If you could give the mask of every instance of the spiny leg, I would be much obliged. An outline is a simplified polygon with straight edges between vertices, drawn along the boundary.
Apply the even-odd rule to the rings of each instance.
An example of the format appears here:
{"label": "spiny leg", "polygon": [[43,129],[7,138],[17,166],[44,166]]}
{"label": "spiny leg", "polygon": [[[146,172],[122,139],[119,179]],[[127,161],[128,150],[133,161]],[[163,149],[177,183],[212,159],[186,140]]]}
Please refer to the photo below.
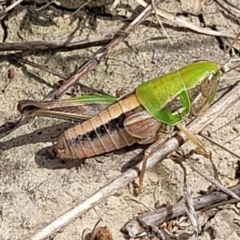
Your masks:
{"label": "spiny leg", "polygon": [[[156,136],[156,137],[158,140],[145,150],[142,162],[142,168],[139,177],[139,186],[137,194],[138,196],[141,192],[143,183],[143,180],[147,165],[147,161],[151,154],[155,152],[160,148],[162,147],[162,146],[169,137],[170,137],[171,133],[169,132],[161,132],[162,130],[161,128]],[[196,153],[201,155],[211,160],[211,152],[207,152],[203,145],[202,144],[197,138],[190,130],[183,126],[177,125],[177,126],[188,138],[190,140],[197,146],[197,149],[196,150],[192,150],[190,154]],[[161,134],[163,136],[158,136]]]}
{"label": "spiny leg", "polygon": [[[159,138],[160,130],[162,133],[164,129],[162,127],[161,123],[160,123],[156,120],[145,110],[139,109],[139,112],[134,113],[128,116],[124,121],[124,125],[125,129],[128,133],[129,134],[135,138],[136,138],[136,142],[140,144],[149,144],[154,142]],[[152,151],[153,150],[148,151],[149,147],[145,153],[146,157],[143,158],[146,159],[143,163],[143,169],[140,174],[142,180],[140,182],[144,181],[143,180],[143,176],[146,168],[146,161],[149,155]],[[138,193],[135,194],[138,195]]]}
{"label": "spiny leg", "polygon": [[169,137],[169,133],[163,132],[160,133],[158,132],[155,137],[155,139],[156,141],[144,151],[144,154],[142,162],[142,166],[139,177],[139,185],[138,190],[136,194],[138,196],[140,193],[141,195],[143,182],[145,171],[146,173],[147,161],[151,154],[155,152],[160,148],[162,147],[162,146],[166,141]]}

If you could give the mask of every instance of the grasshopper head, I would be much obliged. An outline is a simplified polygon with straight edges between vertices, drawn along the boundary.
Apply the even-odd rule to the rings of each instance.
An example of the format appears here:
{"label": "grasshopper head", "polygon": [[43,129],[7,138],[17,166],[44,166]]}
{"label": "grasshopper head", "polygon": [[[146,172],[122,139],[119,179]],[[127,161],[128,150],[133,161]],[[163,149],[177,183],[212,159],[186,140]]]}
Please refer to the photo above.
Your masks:
{"label": "grasshopper head", "polygon": [[220,73],[218,69],[217,71],[211,72],[204,78],[202,80],[199,85],[189,91],[189,95],[192,103],[191,108],[191,114],[195,116],[200,114],[203,111],[207,109],[213,100],[216,94],[218,88],[220,77]]}

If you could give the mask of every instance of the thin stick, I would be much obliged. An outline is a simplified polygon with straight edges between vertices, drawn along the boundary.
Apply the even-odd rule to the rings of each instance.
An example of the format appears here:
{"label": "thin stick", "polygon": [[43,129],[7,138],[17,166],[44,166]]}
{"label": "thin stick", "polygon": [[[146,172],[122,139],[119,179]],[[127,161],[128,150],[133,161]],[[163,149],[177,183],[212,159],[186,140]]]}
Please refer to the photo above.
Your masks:
{"label": "thin stick", "polygon": [[227,48],[226,53],[229,53],[230,51],[234,46],[234,45],[238,40],[240,36],[240,31],[236,36],[234,40],[232,41],[228,47],[228,50]]}
{"label": "thin stick", "polygon": [[198,134],[213,144],[217,146],[225,151],[226,151],[235,157],[239,159],[240,159],[240,155],[239,155],[227,148],[222,145],[216,141],[201,133]]}
{"label": "thin stick", "polygon": [[[157,14],[162,17],[166,19],[172,23],[176,24],[176,25],[190,29],[196,32],[208,35],[215,36],[219,36],[226,37],[235,38],[235,35],[230,34],[212,30],[204,28],[199,27],[185,20],[171,14],[165,12],[159,9],[157,9]],[[138,3],[144,7],[148,4],[145,1],[141,0],[136,0]]]}
{"label": "thin stick", "polygon": [[[61,229],[90,209],[94,207],[111,196],[130,183],[136,178],[138,177],[138,174],[141,170],[142,162],[123,173],[117,178],[97,192],[81,203],[56,219],[30,237],[23,238],[30,240],[39,240],[47,238]],[[210,108],[203,114],[193,121],[187,128],[194,133],[200,132],[201,130],[218,116],[223,113],[231,106],[240,99],[240,86],[235,86],[232,90]],[[184,134],[180,132],[179,134],[167,141],[159,151],[157,151],[150,156],[147,162],[147,168],[153,167],[157,163],[162,160],[173,151],[175,150],[187,140],[187,138]]]}
{"label": "thin stick", "polygon": [[240,9],[239,9],[235,6],[231,5],[228,1],[218,0],[214,0],[224,9],[225,9],[235,17],[238,19],[240,16]]}
{"label": "thin stick", "polygon": [[172,45],[172,41],[170,39],[168,34],[161,21],[157,13],[157,10],[155,4],[153,0],[151,0],[151,1],[153,8],[153,9],[155,13],[155,15],[159,24],[163,30],[164,35],[166,36],[170,44]]}
{"label": "thin stick", "polygon": [[71,14],[70,17],[72,17],[78,12],[92,0],[87,0],[89,1],[85,1],[79,8],[78,6],[78,9]]}
{"label": "thin stick", "polygon": [[2,42],[0,45],[0,52],[4,51],[26,51],[33,50],[31,51],[44,50],[60,49],[62,50],[83,49],[90,47],[97,46],[101,46],[110,42],[112,39],[111,37],[99,36],[97,37],[85,37],[83,40],[83,37],[67,37],[62,39],[49,41],[43,40],[34,41],[20,42],[8,43],[10,42]]}
{"label": "thin stick", "polygon": [[[144,232],[142,225],[143,222],[147,226],[158,226],[163,223],[167,220],[170,220],[183,215],[186,215],[186,211],[184,202],[179,202],[179,203],[165,207],[162,207],[156,210],[147,212],[140,215],[139,216],[128,221],[121,230],[125,234],[133,238],[138,236]],[[235,203],[239,200],[229,198],[229,195],[220,191],[214,191],[205,195],[193,199],[193,204],[195,211],[200,210],[204,211],[211,208],[226,204]],[[239,183],[233,187],[229,188],[230,191],[235,193],[235,194],[240,196],[240,183]]]}
{"label": "thin stick", "polygon": [[14,2],[9,6],[7,8],[0,12],[0,19],[2,17],[14,8],[19,4],[22,2],[23,2],[23,0],[19,0],[15,2]]}
{"label": "thin stick", "polygon": [[[25,59],[19,59],[21,58],[15,60],[21,63],[18,64],[24,64],[29,65],[42,70],[51,74],[57,76],[62,79],[65,80],[69,79],[64,75],[53,71],[44,66],[33,62]],[[109,94],[101,90],[99,90],[93,87],[91,87],[83,83],[79,82],[77,82],[76,85],[78,85],[92,92],[98,93],[101,94],[109,95]]]}
{"label": "thin stick", "polygon": [[54,3],[54,0],[51,1],[47,3],[43,6],[39,8],[36,8],[35,12],[36,11],[41,11],[48,7],[49,6]]}
{"label": "thin stick", "polygon": [[207,176],[202,173],[196,168],[191,164],[189,164],[194,171],[195,171],[201,176],[205,179],[210,182],[216,186],[221,190],[233,198],[234,198],[239,201],[240,201],[240,197],[238,196],[230,190],[225,187],[216,181],[213,180]]}
{"label": "thin stick", "polygon": [[[83,64],[74,76],[73,76],[58,89],[52,92],[52,93],[49,97],[49,98],[54,99],[61,97],[77,80],[90,71],[96,67],[100,62],[108,53],[110,51],[115,47],[137,28],[137,27],[147,16],[151,14],[152,8],[151,4],[145,8],[143,12],[136,17],[125,29],[120,30],[106,46],[104,46],[95,53],[93,57],[91,57],[88,61]],[[155,5],[157,5],[158,4],[160,0],[156,0]]]}

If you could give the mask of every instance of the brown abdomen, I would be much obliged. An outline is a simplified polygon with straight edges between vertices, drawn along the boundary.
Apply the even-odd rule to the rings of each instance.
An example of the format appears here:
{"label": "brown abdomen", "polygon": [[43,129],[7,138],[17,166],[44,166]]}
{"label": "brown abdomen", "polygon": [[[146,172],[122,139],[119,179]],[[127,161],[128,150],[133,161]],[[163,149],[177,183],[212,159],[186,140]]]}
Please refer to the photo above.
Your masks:
{"label": "brown abdomen", "polygon": [[134,94],[110,106],[104,111],[81,124],[67,130],[58,138],[55,148],[57,155],[57,157],[62,158],[77,159],[81,159],[98,155],[128,146],[133,145],[137,139],[128,134],[123,125],[123,121],[127,115],[132,113],[130,112],[140,106],[140,104]]}

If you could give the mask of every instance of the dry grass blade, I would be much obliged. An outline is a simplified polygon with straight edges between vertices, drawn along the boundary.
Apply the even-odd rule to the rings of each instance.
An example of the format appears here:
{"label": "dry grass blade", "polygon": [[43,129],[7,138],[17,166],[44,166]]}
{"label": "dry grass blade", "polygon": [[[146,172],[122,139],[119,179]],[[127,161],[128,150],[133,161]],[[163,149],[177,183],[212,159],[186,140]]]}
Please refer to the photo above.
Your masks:
{"label": "dry grass blade", "polygon": [[[218,36],[234,38],[236,37],[234,35],[221,32],[204,28],[199,27],[178,17],[171,14],[165,12],[159,9],[157,10],[157,14],[165,19],[166,19],[172,23],[177,25],[183,27],[190,29],[196,32],[208,35],[214,36]],[[145,7],[147,4],[145,1],[141,0],[136,0],[138,3]]]}
{"label": "dry grass blade", "polygon": [[234,47],[234,45],[238,40],[240,36],[240,31],[233,40],[232,43],[231,42],[227,50],[226,49],[226,53],[229,53],[232,48]]}
{"label": "dry grass blade", "polygon": [[220,144],[214,140],[205,135],[201,133],[199,135],[201,136],[210,142],[222,149],[226,151],[235,157],[239,159],[240,159],[240,155],[239,155],[227,148]]}
{"label": "dry grass blade", "polygon": [[[117,178],[97,192],[81,203],[56,219],[30,237],[24,238],[26,239],[37,240],[44,239],[50,236],[64,227],[90,209],[94,207],[114,194],[122,188],[132,182],[136,178],[138,177],[139,171],[141,171],[142,165],[142,161],[141,163],[123,173]],[[198,133],[207,125],[224,112],[231,106],[240,99],[240,86],[235,86],[233,89],[216,103],[209,108],[206,112],[189,124],[188,129],[194,133]],[[150,156],[147,163],[147,168],[152,167],[161,160],[175,150],[187,140],[187,138],[184,134],[180,132],[180,133],[168,140],[162,147],[159,151],[157,151]],[[148,225],[154,225],[153,223]]]}
{"label": "dry grass blade", "polygon": [[0,12],[0,19],[4,16],[10,11],[16,7],[16,6],[22,2],[23,2],[23,0],[19,0],[15,2],[14,2],[9,6],[7,8]]}
{"label": "dry grass blade", "polygon": [[87,0],[89,1],[86,1],[80,6],[78,8],[75,12],[70,15],[73,16],[78,12],[92,0]]}
{"label": "dry grass blade", "polygon": [[228,189],[216,181],[215,181],[201,173],[198,169],[191,165],[191,168],[195,171],[201,176],[205,179],[213,184],[219,188],[219,189],[227,194],[233,198],[239,201],[240,201],[240,197],[233,192]]}
{"label": "dry grass blade", "polygon": [[215,0],[222,8],[227,10],[230,13],[237,18],[239,18],[240,16],[240,9],[236,9],[238,8],[234,6],[229,3],[229,1],[217,0]]}
{"label": "dry grass blade", "polygon": [[166,36],[170,44],[172,45],[172,41],[170,39],[169,35],[168,35],[166,30],[163,25],[157,13],[157,10],[155,4],[153,0],[151,0],[151,1],[155,15],[156,18],[159,24],[163,30],[164,35]]}
{"label": "dry grass blade", "polygon": [[197,216],[195,211],[193,203],[193,199],[191,198],[189,186],[186,183],[183,190],[184,193],[185,203],[186,214],[188,215],[188,216],[193,227],[196,237],[198,237],[199,231],[199,229],[197,220]]}
{"label": "dry grass blade", "polygon": [[[239,201],[240,201],[240,197],[234,193],[232,192],[228,189],[219,183],[217,181],[213,180],[204,174],[202,173],[190,163],[188,159],[187,158],[189,157],[182,155],[184,156],[179,156],[179,154],[176,158],[176,160],[180,160],[184,162],[187,162],[190,167],[201,176],[206,180],[214,185],[222,191],[224,192],[233,198]],[[191,154],[192,153],[188,154],[191,155]],[[211,162],[211,159],[210,160]]]}

